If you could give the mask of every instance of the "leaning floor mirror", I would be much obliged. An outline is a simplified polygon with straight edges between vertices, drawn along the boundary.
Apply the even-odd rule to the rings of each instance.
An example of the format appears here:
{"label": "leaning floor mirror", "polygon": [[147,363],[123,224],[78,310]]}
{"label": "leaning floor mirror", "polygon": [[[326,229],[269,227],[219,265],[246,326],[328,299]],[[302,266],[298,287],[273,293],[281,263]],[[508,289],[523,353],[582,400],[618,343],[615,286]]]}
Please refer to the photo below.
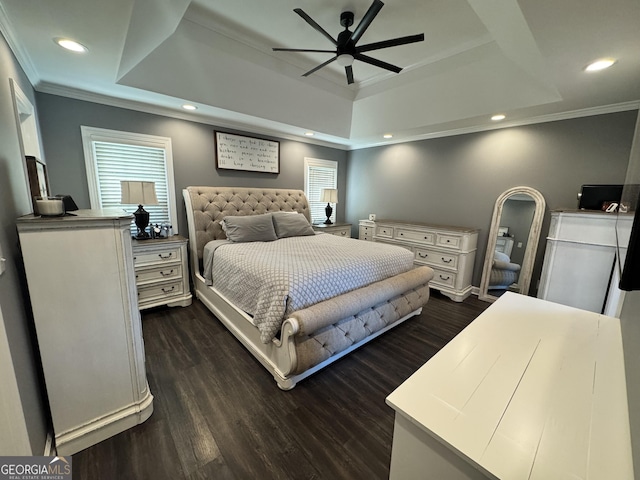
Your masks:
{"label": "leaning floor mirror", "polygon": [[505,292],[510,291],[526,295],[528,294],[545,208],[545,200],[540,192],[530,187],[520,186],[509,189],[501,194],[496,201],[493,213],[479,293],[479,300],[493,302]]}

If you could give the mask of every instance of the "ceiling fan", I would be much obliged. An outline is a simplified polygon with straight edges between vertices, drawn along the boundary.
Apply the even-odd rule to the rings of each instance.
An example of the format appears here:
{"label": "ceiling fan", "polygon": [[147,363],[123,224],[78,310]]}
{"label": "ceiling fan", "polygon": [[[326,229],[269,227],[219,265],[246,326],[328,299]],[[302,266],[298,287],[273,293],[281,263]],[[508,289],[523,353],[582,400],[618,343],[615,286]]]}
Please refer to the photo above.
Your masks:
{"label": "ceiling fan", "polygon": [[345,67],[348,85],[354,83],[352,64],[355,59],[396,73],[401,72],[401,68],[363,54],[364,52],[423,41],[424,34],[413,35],[391,39],[359,46],[355,45],[360,39],[384,5],[381,0],[374,0],[362,19],[353,32],[348,29],[354,22],[354,12],[345,11],[340,16],[340,24],[346,29],[338,35],[337,41],[300,8],[293,9],[301,17],[310,25],[328,39],[336,46],[336,50],[273,48],[273,51],[308,52],[334,53],[334,57],[301,75],[305,77],[310,75],[334,61]]}

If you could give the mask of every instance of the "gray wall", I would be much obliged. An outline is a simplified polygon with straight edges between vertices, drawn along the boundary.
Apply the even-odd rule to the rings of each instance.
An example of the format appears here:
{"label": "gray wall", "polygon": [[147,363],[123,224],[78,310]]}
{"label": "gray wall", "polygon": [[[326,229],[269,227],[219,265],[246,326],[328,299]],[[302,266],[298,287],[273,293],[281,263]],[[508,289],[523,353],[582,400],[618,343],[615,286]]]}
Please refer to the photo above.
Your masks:
{"label": "gray wall", "polygon": [[[14,109],[10,86],[10,79],[14,80],[35,105],[32,87],[0,34],[0,206],[0,246],[7,263],[7,270],[0,278],[0,304],[14,372],[19,394],[30,451],[23,450],[19,438],[3,438],[3,445],[13,442],[15,450],[10,454],[29,455],[43,455],[48,415],[43,399],[41,384],[41,366],[35,343],[31,313],[18,243],[15,219],[19,216],[32,212],[25,174],[24,160],[21,153]],[[4,405],[2,415],[17,415],[13,408]],[[13,433],[0,428],[0,437]],[[10,452],[0,452],[1,456]],[[8,385],[0,385],[4,389]]]}
{"label": "gray wall", "polygon": [[539,190],[546,200],[547,208],[530,294],[535,294],[545,247],[545,238],[548,231],[549,209],[577,208],[576,196],[582,184],[618,184],[624,182],[635,124],[637,111],[629,111],[463,135],[351,151],[347,173],[347,221],[355,223],[373,213],[382,218],[479,228],[479,241],[473,280],[474,285],[479,286],[494,202],[502,192],[514,186],[528,186]]}
{"label": "gray wall", "polygon": [[[40,121],[51,189],[54,194],[70,194],[80,208],[90,208],[89,193],[81,138],[80,125],[168,137],[172,140],[174,172],[180,234],[187,235],[186,219],[181,190],[188,185],[202,185],[304,189],[304,157],[338,161],[338,178],[339,200],[336,213],[339,221],[344,221],[346,182],[346,164],[348,152],[310,144],[259,135],[253,135],[280,141],[280,175],[275,175],[260,173],[216,170],[215,163],[214,126],[156,115],[48,94],[37,93]],[[244,133],[223,128],[219,129],[235,133]]]}

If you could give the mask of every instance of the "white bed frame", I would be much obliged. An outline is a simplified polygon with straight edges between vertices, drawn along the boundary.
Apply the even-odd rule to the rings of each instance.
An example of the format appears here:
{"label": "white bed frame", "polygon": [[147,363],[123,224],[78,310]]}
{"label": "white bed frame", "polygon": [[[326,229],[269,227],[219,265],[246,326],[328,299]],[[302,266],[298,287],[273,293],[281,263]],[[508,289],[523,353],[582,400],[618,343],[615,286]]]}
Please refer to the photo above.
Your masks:
{"label": "white bed frame", "polygon": [[[183,191],[188,223],[191,272],[197,298],[201,300],[210,310],[273,376],[280,388],[284,390],[292,389],[296,383],[413,316],[420,314],[429,296],[428,282],[434,273],[426,266],[406,274],[389,279],[388,286],[383,281],[320,303],[294,314],[283,322],[279,337],[267,344],[261,343],[259,330],[253,324],[249,315],[237,308],[213,287],[207,286],[200,267],[200,256],[205,243],[210,240],[224,237],[217,225],[225,216],[235,214],[245,215],[277,211],[297,211],[309,218],[308,202],[302,191],[295,190],[256,189],[223,187],[187,187]],[[388,317],[388,310],[401,312],[385,326],[325,359],[318,352],[318,360],[309,361],[308,351],[303,363],[298,352],[301,343],[320,330],[326,331],[338,323],[343,331],[347,321],[351,321],[360,314],[369,314],[379,308]],[[348,311],[350,315],[340,319],[326,313],[332,302],[341,305],[340,312]],[[356,300],[363,296],[375,298],[375,302],[362,311]],[[306,325],[301,325],[301,317],[312,320]],[[313,331],[304,331],[309,329],[308,325],[313,325]],[[194,205],[193,199],[197,200],[200,205]],[[198,213],[195,219],[196,212],[205,212],[206,216]],[[355,311],[347,307],[353,304]]]}

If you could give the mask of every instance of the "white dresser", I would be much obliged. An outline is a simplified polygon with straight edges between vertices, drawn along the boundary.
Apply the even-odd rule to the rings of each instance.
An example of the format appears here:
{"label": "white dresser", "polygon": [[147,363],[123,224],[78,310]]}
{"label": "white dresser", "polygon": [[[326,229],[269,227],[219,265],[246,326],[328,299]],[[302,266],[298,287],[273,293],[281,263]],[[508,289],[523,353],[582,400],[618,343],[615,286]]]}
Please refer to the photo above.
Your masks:
{"label": "white dresser", "polygon": [[476,251],[478,230],[468,228],[404,222],[392,220],[375,220],[374,241],[399,245],[413,252],[415,256],[414,262],[419,265],[428,265],[434,269],[435,274],[433,279],[430,283],[430,287],[436,289],[453,300],[460,302],[470,295],[472,290],[472,278]]}
{"label": "white dresser", "polygon": [[618,231],[628,241],[633,217],[595,211],[585,211],[568,210],[552,212],[542,272],[538,292],[538,298],[599,313],[603,312],[609,315],[615,315],[615,305],[607,306],[607,292],[611,296],[615,289],[610,280],[615,273],[614,262],[617,256],[616,223],[619,222]]}
{"label": "white dresser", "polygon": [[192,303],[192,296],[190,292],[187,257],[187,239],[178,235],[165,238],[141,240],[133,240],[133,249],[136,283],[138,294],[138,303],[141,310],[161,305],[186,307]]}
{"label": "white dresser", "polygon": [[620,324],[618,319],[557,304],[506,291],[501,297],[387,397],[386,401],[395,411],[390,480],[442,480],[497,479],[512,480],[601,479],[632,480],[634,475],[623,349]]}
{"label": "white dresser", "polygon": [[130,229],[132,216],[117,211],[79,210],[72,216],[43,218],[31,215],[19,218],[17,224],[53,425],[58,455],[73,454],[144,421],[152,414],[153,399],[147,383],[141,321],[137,299]]}

